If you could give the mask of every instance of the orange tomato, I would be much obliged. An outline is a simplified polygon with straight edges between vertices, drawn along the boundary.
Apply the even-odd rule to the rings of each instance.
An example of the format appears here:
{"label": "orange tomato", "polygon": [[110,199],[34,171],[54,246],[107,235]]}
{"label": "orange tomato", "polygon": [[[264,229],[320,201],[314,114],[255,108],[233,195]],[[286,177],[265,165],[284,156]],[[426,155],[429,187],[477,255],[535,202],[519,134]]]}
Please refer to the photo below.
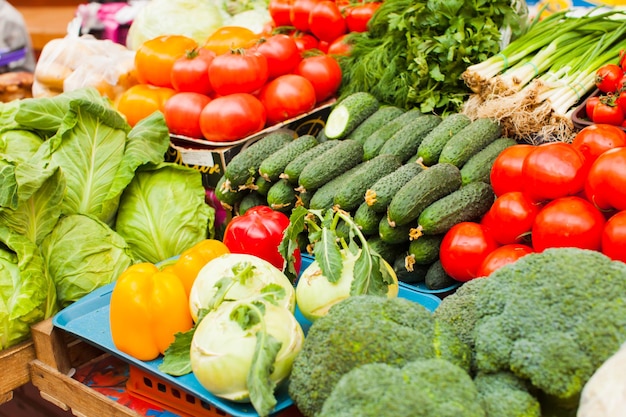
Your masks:
{"label": "orange tomato", "polygon": [[210,35],[203,47],[212,51],[219,55],[228,52],[232,49],[244,48],[245,49],[251,47],[259,40],[260,36],[248,28],[236,26],[223,26]]}
{"label": "orange tomato", "polygon": [[137,50],[135,57],[135,67],[140,83],[149,84],[161,87],[172,87],[171,80],[171,72],[175,61],[179,58],[185,56],[186,52],[198,47],[197,42],[191,38],[181,35],[162,35],[144,42]]}
{"label": "orange tomato", "polygon": [[165,102],[177,92],[173,88],[163,87],[158,87],[148,84],[137,84],[124,92],[116,102],[117,110],[126,117],[127,122],[133,127],[142,119],[150,115],[155,111],[164,111]]}

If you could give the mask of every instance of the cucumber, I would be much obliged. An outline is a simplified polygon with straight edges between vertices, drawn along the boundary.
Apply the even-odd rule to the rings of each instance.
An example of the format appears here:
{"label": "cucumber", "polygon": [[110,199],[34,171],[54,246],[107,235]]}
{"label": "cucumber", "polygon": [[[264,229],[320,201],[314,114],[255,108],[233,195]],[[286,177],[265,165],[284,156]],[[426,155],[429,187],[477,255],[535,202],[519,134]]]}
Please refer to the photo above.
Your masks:
{"label": "cucumber", "polygon": [[404,113],[404,110],[398,107],[390,105],[383,105],[354,129],[345,139],[351,139],[363,144],[370,135],[381,126]]}
{"label": "cucumber", "polygon": [[379,150],[378,155],[389,154],[397,156],[403,163],[410,159],[417,151],[420,144],[425,136],[434,128],[441,123],[441,117],[436,115],[428,114],[416,118],[405,126],[388,139]]}
{"label": "cucumber", "polygon": [[260,139],[238,153],[226,166],[224,171],[225,183],[231,190],[235,190],[240,187],[245,186],[253,182],[257,177],[260,164],[268,157],[290,142],[294,139],[294,135],[293,131],[281,130],[277,130]]}
{"label": "cucumber", "polygon": [[364,202],[364,196],[367,189],[371,186],[379,179],[395,171],[402,165],[400,160],[395,155],[380,155],[372,159],[361,163],[353,170],[353,174],[349,177],[334,196],[334,204],[346,211],[351,211],[357,208],[360,204]]}
{"label": "cucumber", "polygon": [[480,118],[473,121],[452,137],[444,146],[441,152],[438,162],[443,162],[452,164],[460,168],[473,156],[501,135],[501,128],[498,122],[489,118]]}
{"label": "cucumber", "polygon": [[357,208],[354,214],[353,219],[355,223],[360,229],[363,234],[368,236],[378,234],[379,228],[379,224],[381,220],[384,216],[384,212],[377,212],[373,210],[364,202]]}
{"label": "cucumber", "polygon": [[382,125],[367,138],[363,144],[364,154],[364,159],[368,160],[379,154],[380,149],[388,139],[410,122],[416,118],[422,116],[422,113],[416,107],[407,111],[388,122]]}
{"label": "cucumber", "polygon": [[366,190],[365,197],[365,202],[373,210],[377,212],[385,212],[393,197],[401,187],[414,177],[422,172],[426,168],[422,165],[414,162],[402,165],[398,169],[375,182],[370,188]]}
{"label": "cucumber", "polygon": [[282,212],[289,212],[295,206],[297,199],[296,192],[291,184],[285,180],[276,181],[269,190],[267,196],[267,204],[274,210]]}
{"label": "cucumber", "polygon": [[254,190],[260,194],[266,196],[273,183],[266,180],[261,176],[260,176],[256,178],[253,189]]}
{"label": "cucumber", "polygon": [[242,216],[247,210],[253,207],[261,205],[267,205],[266,197],[262,195],[255,191],[250,191],[245,195],[239,203],[237,209],[237,213]]}
{"label": "cucumber", "polygon": [[515,139],[503,137],[495,140],[489,144],[483,149],[471,157],[463,166],[461,170],[462,181],[463,185],[467,184],[471,182],[480,181],[490,183],[490,175],[491,169],[496,158],[504,149],[517,144]]}
{"label": "cucumber", "polygon": [[409,284],[416,284],[422,282],[424,282],[427,270],[430,265],[413,265],[410,271],[407,268],[406,261],[407,253],[400,253],[396,258],[393,264],[393,268],[399,281]]}
{"label": "cucumber", "polygon": [[307,191],[307,192],[312,194],[309,204],[309,208],[319,210],[332,208],[334,201],[334,196],[345,183],[352,173],[352,171],[355,167],[330,180],[319,188],[315,190]]}
{"label": "cucumber", "polygon": [[410,242],[408,251],[417,265],[429,265],[439,258],[439,249],[444,236],[444,234],[437,235],[424,235]]}
{"label": "cucumber", "polygon": [[296,157],[284,168],[284,172],[280,176],[280,178],[286,179],[292,184],[298,184],[298,179],[303,168],[317,156],[342,142],[336,141],[330,141],[322,142],[310,149],[302,153]]}
{"label": "cucumber", "polygon": [[302,206],[308,209],[310,206],[310,202],[312,198],[313,193],[311,192],[307,192],[306,190],[301,192],[297,192],[296,197],[296,202],[295,207]]}
{"label": "cucumber", "polygon": [[363,148],[361,144],[352,140],[341,140],[338,145],[320,154],[307,164],[301,171],[298,181],[299,186],[303,189],[311,191],[320,187],[332,179],[356,166],[363,161]]}
{"label": "cucumber", "polygon": [[438,126],[434,128],[424,137],[417,150],[416,157],[422,159],[422,163],[427,166],[431,166],[438,162],[442,149],[449,139],[465,127],[470,124],[471,120],[469,117],[461,113],[453,113],[444,118]]}
{"label": "cucumber", "polygon": [[317,141],[320,143],[322,143],[327,141],[330,140],[326,137],[324,128],[322,128],[317,132],[316,137]]}
{"label": "cucumber", "polygon": [[229,210],[233,209],[235,204],[241,201],[248,192],[248,189],[241,190],[237,189],[233,190],[228,186],[227,180],[225,176],[221,176],[215,187],[215,194],[217,198],[224,207]]}
{"label": "cucumber", "polygon": [[440,260],[437,260],[431,264],[426,273],[424,279],[424,283],[427,288],[431,290],[438,290],[447,288],[459,282],[455,280],[445,272]]}
{"label": "cucumber", "polygon": [[466,221],[475,221],[484,215],[491,207],[495,199],[495,195],[490,185],[483,182],[473,182],[466,185],[434,202],[424,209],[419,216],[418,221],[418,232],[428,235],[445,233],[456,224]]}
{"label": "cucumber", "polygon": [[407,249],[407,245],[403,244],[392,244],[385,242],[381,240],[380,236],[375,235],[367,238],[366,240],[370,249],[371,250],[377,253],[386,261],[391,265],[392,265],[398,254],[405,252]]}
{"label": "cucumber", "polygon": [[302,135],[284,146],[262,161],[259,167],[259,175],[271,182],[276,181],[289,163],[295,158],[304,152],[315,147],[318,143],[317,139],[311,135]]}
{"label": "cucumber", "polygon": [[413,224],[409,224],[393,227],[389,223],[386,217],[384,215],[379,222],[379,235],[382,241],[392,244],[396,244],[407,243],[410,241],[409,236],[410,232],[413,227]]}
{"label": "cucumber", "polygon": [[371,94],[367,92],[357,92],[349,95],[344,98],[335,105],[329,114],[324,129],[325,136],[329,139],[342,139],[349,135],[355,128],[371,115],[378,110],[380,104],[376,98]]}
{"label": "cucumber", "polygon": [[460,170],[454,165],[447,163],[437,163],[413,178],[400,188],[389,204],[387,215],[389,221],[392,226],[397,226],[407,224],[418,218],[421,213],[426,207],[445,196],[459,189],[461,185],[461,177]]}

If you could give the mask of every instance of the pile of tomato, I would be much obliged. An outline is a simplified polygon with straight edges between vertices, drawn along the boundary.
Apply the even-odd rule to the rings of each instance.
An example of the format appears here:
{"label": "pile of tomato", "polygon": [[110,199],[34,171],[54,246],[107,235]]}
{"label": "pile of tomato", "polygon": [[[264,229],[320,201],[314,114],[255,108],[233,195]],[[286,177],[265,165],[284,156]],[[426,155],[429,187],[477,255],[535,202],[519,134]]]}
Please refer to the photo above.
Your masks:
{"label": "pile of tomato", "polygon": [[170,133],[217,142],[229,142],[244,138],[265,128],[311,111],[319,104],[335,95],[341,83],[342,75],[340,66],[332,56],[321,52],[303,55],[292,36],[278,33],[256,34],[247,28],[226,26],[219,29],[201,45],[186,36],[178,35],[163,35],[147,41],[136,50],[135,69],[139,83],[123,93],[115,105],[132,126],[157,110],[163,112]]}
{"label": "pile of tomato", "polygon": [[588,98],[585,102],[585,112],[590,121],[596,123],[609,124],[626,128],[626,53],[622,52],[619,64],[605,64],[596,71],[596,76],[595,83],[599,93]]}
{"label": "pile of tomato", "polygon": [[480,221],[459,223],[446,233],[440,247],[440,257],[444,270],[454,279],[464,281],[487,276],[497,269],[530,253],[554,247],[574,247],[599,251],[616,260],[626,261],[626,133],[617,126],[596,124],[584,128],[577,134],[572,143],[556,142],[539,145],[519,144],[506,149],[497,157],[489,176],[496,198],[490,209]]}

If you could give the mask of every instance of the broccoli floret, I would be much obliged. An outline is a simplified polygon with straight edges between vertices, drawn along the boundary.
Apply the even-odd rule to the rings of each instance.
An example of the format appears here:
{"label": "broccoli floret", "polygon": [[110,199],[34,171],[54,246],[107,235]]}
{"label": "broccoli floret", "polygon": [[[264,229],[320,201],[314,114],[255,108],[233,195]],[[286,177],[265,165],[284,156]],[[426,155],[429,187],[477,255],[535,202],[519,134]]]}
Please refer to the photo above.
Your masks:
{"label": "broccoli floret", "polygon": [[489,372],[510,371],[542,391],[542,395],[565,409],[576,406],[583,386],[597,368],[626,341],[626,304],[623,299],[626,286],[626,264],[611,259],[596,251],[573,248],[552,248],[525,257],[494,272],[474,294],[475,316],[471,318],[476,324],[474,332],[475,362],[478,371]]}
{"label": "broccoli floret", "polygon": [[478,392],[469,374],[462,368],[444,359],[419,359],[408,363],[401,368],[381,363],[367,364],[356,367],[341,378],[324,404],[318,417],[486,417],[478,396]]}
{"label": "broccoli floret", "polygon": [[510,372],[501,371],[493,374],[483,373],[478,373],[474,378],[474,382],[478,390],[479,396],[483,407],[486,412],[486,417],[541,417],[541,409],[539,401],[531,391],[527,381],[521,379]]}
{"label": "broccoli floret", "polygon": [[370,295],[361,295],[348,298],[333,306],[327,314],[314,322],[309,330],[302,349],[294,360],[289,383],[289,394],[300,411],[307,417],[317,416],[324,402],[342,376],[357,366],[370,363],[385,363],[395,366],[403,366],[409,361],[424,358],[443,358],[469,371],[470,350],[454,333],[446,323],[440,322],[422,305],[402,298],[389,298]]}

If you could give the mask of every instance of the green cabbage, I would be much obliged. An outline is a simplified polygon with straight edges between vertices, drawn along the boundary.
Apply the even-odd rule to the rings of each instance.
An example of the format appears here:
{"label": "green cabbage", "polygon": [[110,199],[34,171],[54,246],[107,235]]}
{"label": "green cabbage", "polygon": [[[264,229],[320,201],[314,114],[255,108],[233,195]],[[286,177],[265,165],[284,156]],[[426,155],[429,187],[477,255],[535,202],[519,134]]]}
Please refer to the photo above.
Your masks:
{"label": "green cabbage", "polygon": [[212,234],[215,211],[205,201],[205,191],[198,170],[171,163],[163,163],[153,167],[144,167],[138,170],[133,179],[124,192],[121,198],[116,220],[115,229],[130,245],[134,256],[137,260],[156,263],[179,254]]}
{"label": "green cabbage", "polygon": [[52,231],[42,242],[41,249],[49,273],[56,287],[58,301],[60,305],[64,307],[97,289],[116,280],[119,275],[133,263],[130,247],[122,237],[101,221],[88,215],[73,214],[61,218]]}
{"label": "green cabbage", "polygon": [[30,337],[30,326],[55,314],[58,310],[55,286],[46,271],[43,259],[36,245],[27,238],[0,225],[0,350],[13,346]]}

